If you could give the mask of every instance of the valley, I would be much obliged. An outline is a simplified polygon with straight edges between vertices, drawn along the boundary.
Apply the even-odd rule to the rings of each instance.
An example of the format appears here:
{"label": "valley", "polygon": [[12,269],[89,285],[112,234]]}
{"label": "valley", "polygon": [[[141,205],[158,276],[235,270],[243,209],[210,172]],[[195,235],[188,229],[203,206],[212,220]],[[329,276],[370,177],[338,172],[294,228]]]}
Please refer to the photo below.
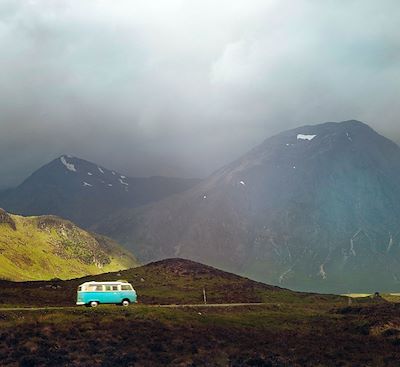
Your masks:
{"label": "valley", "polygon": [[314,0],[210,1],[0,0],[0,367],[400,367],[400,32],[400,0],[318,1]]}
{"label": "valley", "polygon": [[[346,121],[301,127],[271,137],[247,154],[201,181],[162,178],[132,179],[75,157],[62,156],[37,171],[20,186],[1,193],[0,204],[19,214],[0,211],[0,360],[5,367],[78,366],[277,366],[398,366],[400,334],[399,260],[400,244],[398,235],[400,191],[400,148],[361,122]],[[101,304],[95,309],[75,306],[77,287],[84,282],[124,280],[132,284],[137,292],[139,303],[128,307]],[[69,220],[75,219],[82,229]],[[21,214],[48,214],[26,216]]]}
{"label": "valley", "polygon": [[[399,261],[400,255],[400,148],[393,142],[360,121],[350,120],[302,126],[272,136],[246,154],[202,180],[194,180],[162,177],[132,178],[77,157],[63,155],[37,170],[19,186],[0,193],[0,205],[18,215],[56,215],[73,221],[88,231],[103,234],[125,247],[141,263],[176,257],[187,258],[270,284],[302,291],[329,293],[351,293],[398,292],[400,285]],[[40,275],[29,279],[42,279]]]}

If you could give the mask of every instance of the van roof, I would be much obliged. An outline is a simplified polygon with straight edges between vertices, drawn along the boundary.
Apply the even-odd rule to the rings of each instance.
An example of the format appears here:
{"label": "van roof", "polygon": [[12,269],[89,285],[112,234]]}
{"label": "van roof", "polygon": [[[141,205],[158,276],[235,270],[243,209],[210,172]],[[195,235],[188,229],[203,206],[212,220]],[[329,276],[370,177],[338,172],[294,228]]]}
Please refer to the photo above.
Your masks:
{"label": "van roof", "polygon": [[95,284],[107,284],[105,285],[110,284],[131,284],[126,281],[106,281],[102,282],[92,281],[87,281],[89,282],[85,282],[80,285]]}

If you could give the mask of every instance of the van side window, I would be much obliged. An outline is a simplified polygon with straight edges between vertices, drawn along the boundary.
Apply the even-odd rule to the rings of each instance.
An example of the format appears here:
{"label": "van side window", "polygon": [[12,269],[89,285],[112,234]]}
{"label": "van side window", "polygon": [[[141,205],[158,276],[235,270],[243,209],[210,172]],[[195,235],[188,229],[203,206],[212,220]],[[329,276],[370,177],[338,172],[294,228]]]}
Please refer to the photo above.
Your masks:
{"label": "van side window", "polygon": [[95,287],[95,291],[103,291],[103,286],[102,285],[98,285]]}
{"label": "van side window", "polygon": [[105,291],[112,291],[112,286],[110,285],[105,285]]}
{"label": "van side window", "polygon": [[124,290],[127,291],[132,290],[131,286],[129,285],[121,285],[121,290],[124,291]]}
{"label": "van side window", "polygon": [[112,288],[113,291],[118,291],[118,286],[117,285],[113,285]]}

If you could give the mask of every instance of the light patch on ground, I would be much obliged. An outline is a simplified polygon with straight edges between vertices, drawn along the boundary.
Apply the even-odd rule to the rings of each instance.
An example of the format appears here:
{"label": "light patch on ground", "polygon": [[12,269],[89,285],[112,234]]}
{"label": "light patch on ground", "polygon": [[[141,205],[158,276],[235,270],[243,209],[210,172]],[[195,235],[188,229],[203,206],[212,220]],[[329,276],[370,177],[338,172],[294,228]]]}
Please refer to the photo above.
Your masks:
{"label": "light patch on ground", "polygon": [[341,296],[344,296],[352,298],[363,298],[371,296],[373,294],[357,293],[349,293],[347,294],[341,294]]}

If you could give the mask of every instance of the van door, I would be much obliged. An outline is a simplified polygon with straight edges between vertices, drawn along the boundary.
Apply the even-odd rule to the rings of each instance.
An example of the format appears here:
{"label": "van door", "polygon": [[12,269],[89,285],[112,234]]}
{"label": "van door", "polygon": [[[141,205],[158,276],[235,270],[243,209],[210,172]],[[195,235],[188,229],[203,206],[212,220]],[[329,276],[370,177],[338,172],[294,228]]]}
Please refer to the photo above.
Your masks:
{"label": "van door", "polygon": [[116,285],[105,285],[105,291],[106,303],[119,303],[120,301],[120,296],[118,290],[118,286]]}
{"label": "van door", "polygon": [[118,304],[122,301],[121,292],[119,290],[119,286],[117,285],[112,285],[113,297],[113,303],[118,303]]}

